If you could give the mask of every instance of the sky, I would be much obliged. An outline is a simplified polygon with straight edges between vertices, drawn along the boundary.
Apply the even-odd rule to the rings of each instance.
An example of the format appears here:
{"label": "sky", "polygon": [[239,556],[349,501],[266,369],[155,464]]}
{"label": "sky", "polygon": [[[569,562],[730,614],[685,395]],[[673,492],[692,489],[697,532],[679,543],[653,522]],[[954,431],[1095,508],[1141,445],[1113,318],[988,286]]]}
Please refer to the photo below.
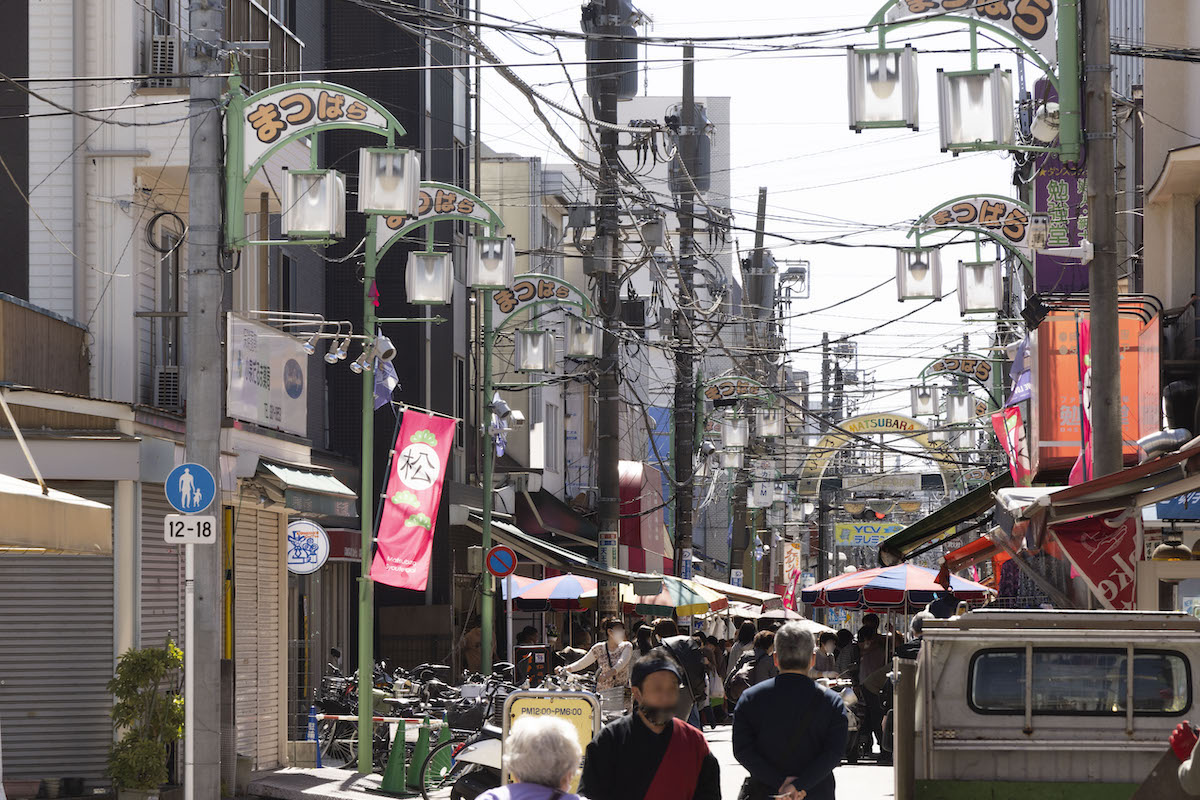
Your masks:
{"label": "sky", "polygon": [[[1012,195],[1010,159],[999,153],[952,155],[938,151],[936,69],[968,69],[967,52],[919,54],[920,130],[880,130],[854,134],[848,124],[845,52],[736,53],[697,46],[696,95],[731,97],[732,206],[736,225],[752,228],[758,187],[768,189],[767,245],[777,257],[811,262],[811,298],[794,302],[791,314],[811,312],[850,298],[895,275],[895,247],[911,244],[905,237],[911,222],[940,203],[962,195],[986,193]],[[694,37],[851,29],[804,43],[873,45],[877,37],[861,29],[879,8],[881,0],[816,0],[748,6],[709,0],[643,0],[635,6],[653,19],[650,35]],[[952,296],[872,334],[857,337],[860,369],[875,379],[878,391],[866,410],[909,412],[909,388],[923,367],[971,334],[974,350],[988,345],[983,334],[994,327],[994,318],[960,318],[956,296]],[[832,338],[864,330],[908,313],[926,301],[898,302],[893,282],[855,301],[788,321],[788,333],[793,349],[792,364],[819,382],[821,333],[828,330]],[[553,164],[567,161],[529,109],[528,101],[494,72],[485,71],[482,119],[483,141],[495,150],[540,157]],[[574,107],[574,99],[552,47],[541,41],[520,37],[522,48],[499,32],[484,32],[484,41],[508,63],[527,65],[513,68],[521,78],[550,98]],[[563,30],[579,31],[580,4],[554,0],[484,0],[483,12]],[[653,95],[677,95],[682,91],[681,46],[644,48],[649,63],[638,81]],[[966,27],[937,23],[914,26],[889,36],[889,44],[914,38],[917,49],[967,49],[969,40]],[[943,292],[955,288],[957,260],[975,260],[974,245],[956,245],[942,250]],[[886,247],[838,247],[816,244],[791,245],[770,233],[810,240],[842,235],[845,243]],[[569,117],[555,115],[556,128],[566,143],[578,148],[578,126]],[[583,61],[582,42],[557,40],[564,62]],[[997,63],[1015,70],[1016,60],[1006,53],[981,53],[981,68]],[[584,67],[567,67],[583,94]],[[752,233],[739,232],[736,240],[742,250],[752,247]],[[1027,64],[1028,85],[1037,78],[1037,69]],[[986,245],[983,258],[994,258],[995,247]]]}

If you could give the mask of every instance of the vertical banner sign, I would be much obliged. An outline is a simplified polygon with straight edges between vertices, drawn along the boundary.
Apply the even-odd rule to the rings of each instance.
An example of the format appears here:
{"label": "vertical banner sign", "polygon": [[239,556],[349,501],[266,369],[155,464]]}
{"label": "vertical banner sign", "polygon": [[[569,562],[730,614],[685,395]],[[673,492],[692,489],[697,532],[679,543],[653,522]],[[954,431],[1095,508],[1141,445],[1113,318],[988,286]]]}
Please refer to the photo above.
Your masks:
{"label": "vertical banner sign", "polygon": [[1032,473],[1030,461],[1030,451],[1024,423],[1019,406],[1014,406],[1003,409],[992,414],[993,428],[1008,458],[1010,470],[1015,486],[1032,486]]}
{"label": "vertical banner sign", "polygon": [[775,473],[773,460],[756,461],[753,470],[753,481],[751,490],[748,494],[747,505],[752,508],[768,508],[772,505],[774,498],[774,483]]}
{"label": "vertical banner sign", "polygon": [[424,591],[427,585],[434,531],[446,465],[455,427],[455,420],[411,411],[406,411],[396,442],[377,538],[378,546],[370,573],[372,580],[395,587]]}
{"label": "vertical banner sign", "polygon": [[[1034,176],[1034,212],[1048,214],[1050,219],[1047,248],[1077,247],[1088,237],[1087,179],[1084,164],[1063,164],[1055,153],[1048,153],[1037,158]],[[1089,267],[1076,259],[1037,253],[1034,258],[1035,268],[1035,292],[1082,292],[1088,289]],[[1035,82],[1034,93],[1035,102],[1058,102],[1057,92],[1048,80],[1042,79]]]}
{"label": "vertical banner sign", "polygon": [[1090,321],[1077,318],[1077,364],[1079,384],[1081,437],[1081,446],[1080,453],[1069,475],[1068,484],[1075,485],[1089,480],[1093,477],[1092,464],[1092,454],[1091,407]]}
{"label": "vertical banner sign", "polygon": [[1136,583],[1135,572],[1141,537],[1141,518],[1139,514],[1129,514],[1118,526],[1111,525],[1119,516],[1095,517],[1055,526],[1051,530],[1070,561],[1106,608],[1116,610],[1130,610],[1134,608]]}

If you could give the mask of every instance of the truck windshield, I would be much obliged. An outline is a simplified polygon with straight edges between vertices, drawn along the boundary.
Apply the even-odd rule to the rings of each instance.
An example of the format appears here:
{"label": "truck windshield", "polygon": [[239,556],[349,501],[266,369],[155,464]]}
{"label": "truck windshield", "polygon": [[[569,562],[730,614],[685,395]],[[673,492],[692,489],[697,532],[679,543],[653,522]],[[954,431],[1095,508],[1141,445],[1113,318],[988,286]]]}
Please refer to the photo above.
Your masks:
{"label": "truck windshield", "polygon": [[[1127,654],[1125,650],[1094,648],[1035,648],[1032,652],[1032,711],[1036,714],[1061,715],[1124,715],[1127,698]],[[1186,659],[1179,652],[1160,650],[1136,650],[1134,657],[1133,705],[1135,713],[1141,715],[1179,715],[1191,707],[1190,673]],[[1022,648],[979,651],[971,662],[968,698],[971,708],[981,713],[1024,714],[1025,708],[1026,653]]]}

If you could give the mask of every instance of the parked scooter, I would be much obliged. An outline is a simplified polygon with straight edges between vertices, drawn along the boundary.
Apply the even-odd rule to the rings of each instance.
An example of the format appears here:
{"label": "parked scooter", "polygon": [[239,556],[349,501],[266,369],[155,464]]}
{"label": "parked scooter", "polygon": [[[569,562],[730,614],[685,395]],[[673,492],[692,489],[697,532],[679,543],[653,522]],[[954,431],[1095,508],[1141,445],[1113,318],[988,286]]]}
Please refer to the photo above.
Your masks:
{"label": "parked scooter", "polygon": [[456,770],[461,769],[451,789],[450,796],[451,800],[473,800],[486,792],[499,787],[502,781],[502,729],[486,723],[480,732],[469,738],[464,746],[454,756]]}

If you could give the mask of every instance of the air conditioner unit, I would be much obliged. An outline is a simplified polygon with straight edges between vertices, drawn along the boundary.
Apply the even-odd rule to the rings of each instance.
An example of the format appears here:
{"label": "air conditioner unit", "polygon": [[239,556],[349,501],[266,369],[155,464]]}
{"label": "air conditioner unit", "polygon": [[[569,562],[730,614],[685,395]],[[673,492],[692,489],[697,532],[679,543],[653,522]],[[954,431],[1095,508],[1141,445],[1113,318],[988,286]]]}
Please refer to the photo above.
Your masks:
{"label": "air conditioner unit", "polygon": [[[152,76],[173,76],[178,74],[178,39],[172,35],[154,35],[152,39],[148,69],[148,74]],[[173,77],[149,77],[146,82],[147,88],[173,88],[179,85],[179,78]]]}
{"label": "air conditioner unit", "polygon": [[155,408],[180,410],[182,406],[182,396],[180,366],[157,366],[155,370],[154,391],[154,404]]}

